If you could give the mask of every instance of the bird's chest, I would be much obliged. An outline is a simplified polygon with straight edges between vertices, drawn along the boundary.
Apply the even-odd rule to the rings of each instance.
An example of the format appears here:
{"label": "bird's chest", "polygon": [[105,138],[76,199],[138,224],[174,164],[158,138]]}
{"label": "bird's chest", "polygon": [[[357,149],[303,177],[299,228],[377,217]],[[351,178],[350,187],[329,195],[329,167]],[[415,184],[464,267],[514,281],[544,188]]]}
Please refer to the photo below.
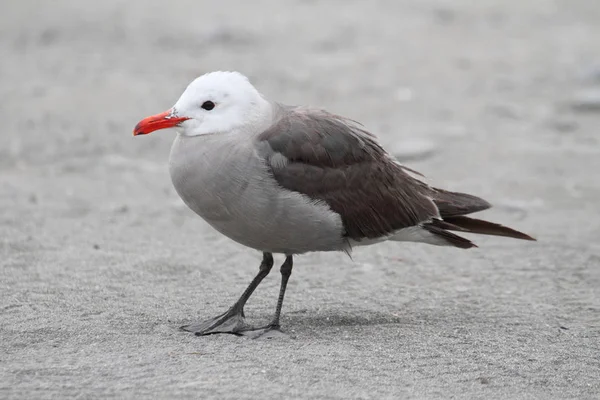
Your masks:
{"label": "bird's chest", "polygon": [[251,193],[253,185],[251,185],[257,174],[263,166],[250,146],[241,146],[233,140],[229,141],[214,137],[186,137],[178,136],[172,146],[170,158],[170,174],[174,187],[184,202],[194,211],[213,225],[226,224],[240,216],[261,213],[260,202],[247,201],[255,194]]}

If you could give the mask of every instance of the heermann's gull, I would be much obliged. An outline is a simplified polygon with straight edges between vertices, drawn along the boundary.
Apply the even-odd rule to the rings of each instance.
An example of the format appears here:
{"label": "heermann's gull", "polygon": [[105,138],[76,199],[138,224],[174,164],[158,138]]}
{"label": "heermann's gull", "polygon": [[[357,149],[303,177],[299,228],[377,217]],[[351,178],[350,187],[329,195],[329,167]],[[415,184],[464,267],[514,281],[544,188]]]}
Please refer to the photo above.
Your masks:
{"label": "heermann's gull", "polygon": [[[191,82],[174,106],[166,112],[143,119],[135,126],[134,135],[147,134],[158,129],[176,128],[178,132],[170,153],[170,173],[175,189],[188,206],[221,233],[240,243],[264,253],[259,272],[239,299],[228,311],[212,319],[181,327],[196,334],[229,333],[256,336],[279,327],[280,313],[287,283],[292,270],[293,256],[312,251],[349,251],[354,247],[388,240],[421,242],[467,249],[475,246],[471,241],[449,231],[467,232],[533,240],[530,236],[501,225],[464,216],[491,207],[488,202],[475,196],[433,188],[408,173],[413,171],[399,164],[378,144],[377,139],[355,122],[319,109],[286,106],[266,100],[243,75],[236,72],[214,72],[202,76]],[[281,286],[275,314],[270,324],[263,328],[253,329],[244,323],[244,305],[258,285],[269,273],[274,264],[272,253],[283,253],[286,258],[281,267]]]}

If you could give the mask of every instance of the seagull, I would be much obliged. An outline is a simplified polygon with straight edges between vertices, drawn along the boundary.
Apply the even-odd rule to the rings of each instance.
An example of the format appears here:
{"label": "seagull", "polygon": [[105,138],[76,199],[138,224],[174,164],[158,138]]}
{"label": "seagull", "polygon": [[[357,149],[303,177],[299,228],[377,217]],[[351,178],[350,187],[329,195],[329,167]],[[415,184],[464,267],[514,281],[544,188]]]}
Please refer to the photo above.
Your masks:
{"label": "seagull", "polygon": [[[385,241],[416,242],[467,249],[477,245],[453,231],[534,240],[531,236],[502,225],[466,216],[491,207],[490,203],[476,196],[431,187],[420,179],[422,175],[398,162],[384,149],[375,136],[353,120],[320,109],[303,106],[290,106],[268,100],[252,85],[247,77],[237,72],[217,71],[200,76],[190,83],[172,108],[165,112],[142,119],[134,128],[133,136],[144,135],[161,129],[174,128],[178,133],[171,148],[169,166],[171,180],[178,194],[186,205],[220,233],[245,246],[263,252],[258,273],[238,300],[225,312],[213,318],[180,327],[199,336],[220,333],[228,333],[255,338],[270,333],[280,332],[280,316],[287,285],[292,271],[294,256],[309,252],[336,251],[350,253],[353,248]],[[273,253],[282,254],[286,257],[280,268],[281,284],[274,316],[267,326],[256,328],[245,323],[244,305],[274,265]]]}

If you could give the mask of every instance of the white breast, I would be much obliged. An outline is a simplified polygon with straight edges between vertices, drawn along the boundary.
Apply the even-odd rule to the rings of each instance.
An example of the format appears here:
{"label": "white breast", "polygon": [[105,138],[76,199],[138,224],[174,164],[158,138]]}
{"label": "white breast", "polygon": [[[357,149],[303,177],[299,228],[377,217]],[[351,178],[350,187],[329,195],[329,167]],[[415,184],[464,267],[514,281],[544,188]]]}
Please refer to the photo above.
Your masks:
{"label": "white breast", "polygon": [[221,233],[242,244],[258,250],[276,253],[296,254],[312,251],[342,250],[346,246],[342,236],[343,228],[340,216],[331,211],[326,204],[312,201],[304,195],[281,188],[270,175],[266,166],[256,153],[251,140],[237,140],[235,133],[186,137],[178,135],[171,149],[170,172],[175,189],[188,206]]}

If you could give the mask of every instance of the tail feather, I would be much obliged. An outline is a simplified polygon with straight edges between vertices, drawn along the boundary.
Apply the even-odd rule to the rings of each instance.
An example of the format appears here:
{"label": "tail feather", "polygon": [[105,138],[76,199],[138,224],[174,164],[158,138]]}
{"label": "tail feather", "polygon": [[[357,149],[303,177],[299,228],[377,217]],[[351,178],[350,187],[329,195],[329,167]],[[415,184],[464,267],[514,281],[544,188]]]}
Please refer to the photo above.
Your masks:
{"label": "tail feather", "polygon": [[469,240],[455,234],[449,231],[467,232],[470,233],[509,237],[519,239],[536,241],[537,240],[526,234],[499,224],[463,216],[457,216],[453,217],[448,217],[443,220],[435,219],[422,225],[423,228],[431,233],[448,245],[465,249],[477,246]]}
{"label": "tail feather", "polygon": [[478,247],[474,243],[467,239],[448,231],[447,224],[443,224],[443,221],[439,220],[435,220],[430,223],[423,224],[422,227],[439,238],[449,245],[460,248],[466,249],[474,247]]}
{"label": "tail feather", "polygon": [[439,211],[440,219],[435,219],[421,226],[449,244],[463,249],[476,246],[468,240],[449,232],[454,231],[488,235],[501,236],[525,240],[535,241],[536,239],[526,234],[505,226],[483,220],[467,217],[466,214],[470,214],[490,208],[491,204],[481,198],[468,194],[456,192],[452,192],[440,189],[434,189],[432,199]]}
{"label": "tail feather", "polygon": [[448,230],[468,232],[472,233],[508,237],[525,240],[535,241],[536,239],[526,234],[505,226],[483,220],[462,216],[453,216],[449,217],[445,217],[443,221],[451,226],[444,228]]}

